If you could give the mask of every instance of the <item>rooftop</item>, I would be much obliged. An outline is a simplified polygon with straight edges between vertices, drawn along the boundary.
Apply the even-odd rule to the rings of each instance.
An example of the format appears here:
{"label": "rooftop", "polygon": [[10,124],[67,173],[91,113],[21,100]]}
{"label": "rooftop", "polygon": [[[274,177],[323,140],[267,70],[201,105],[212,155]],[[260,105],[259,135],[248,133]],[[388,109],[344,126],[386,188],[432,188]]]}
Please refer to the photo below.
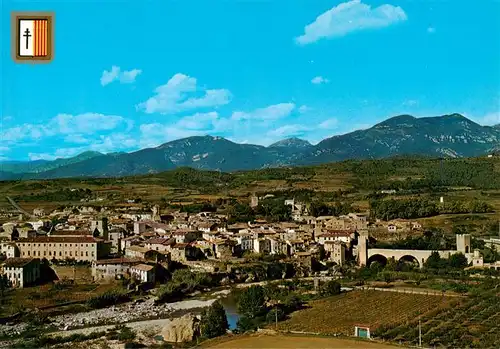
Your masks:
{"label": "rooftop", "polygon": [[3,265],[5,267],[17,267],[15,268],[23,267],[28,264],[35,260],[39,261],[38,259],[30,258],[26,258],[15,257],[6,259]]}
{"label": "rooftop", "polygon": [[16,241],[18,243],[96,243],[100,241],[90,236],[37,236],[39,237],[27,238],[22,238]]}

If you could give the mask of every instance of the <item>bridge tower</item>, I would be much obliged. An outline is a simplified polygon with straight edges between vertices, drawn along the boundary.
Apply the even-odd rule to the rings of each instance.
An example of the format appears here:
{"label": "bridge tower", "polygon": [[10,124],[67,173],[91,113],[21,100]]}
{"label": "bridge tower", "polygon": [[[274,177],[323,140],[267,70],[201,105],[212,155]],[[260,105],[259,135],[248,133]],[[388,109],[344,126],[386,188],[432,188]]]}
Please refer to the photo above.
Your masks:
{"label": "bridge tower", "polygon": [[368,259],[368,232],[366,231],[362,231],[358,237],[358,265],[363,266],[367,265]]}
{"label": "bridge tower", "polygon": [[456,234],[457,253],[458,252],[460,252],[464,254],[468,254],[472,252],[471,249],[471,235],[469,234]]}

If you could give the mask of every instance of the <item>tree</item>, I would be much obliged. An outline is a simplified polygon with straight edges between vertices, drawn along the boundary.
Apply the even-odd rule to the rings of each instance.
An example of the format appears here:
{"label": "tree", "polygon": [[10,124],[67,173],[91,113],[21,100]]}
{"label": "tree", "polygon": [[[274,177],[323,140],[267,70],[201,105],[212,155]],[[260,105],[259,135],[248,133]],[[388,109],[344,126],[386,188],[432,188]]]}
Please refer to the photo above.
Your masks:
{"label": "tree", "polygon": [[330,296],[337,295],[341,293],[341,286],[338,282],[334,280],[330,280],[323,285],[320,290],[320,294],[323,296]]}
{"label": "tree", "polygon": [[225,334],[229,327],[225,311],[223,307],[219,301],[215,301],[210,307],[202,312],[200,326],[202,336],[208,338],[212,338],[220,336]]}
{"label": "tree", "polygon": [[238,303],[238,309],[239,313],[248,318],[252,319],[261,315],[265,312],[265,300],[263,286],[255,285],[250,287],[243,291],[239,298]]}
{"label": "tree", "polygon": [[435,251],[431,253],[431,254],[425,262],[424,265],[426,268],[433,269],[439,269],[443,267],[444,267],[444,262],[437,251]]}
{"label": "tree", "polygon": [[466,267],[469,264],[465,255],[461,253],[457,253],[452,255],[451,255],[448,262],[450,267],[458,269],[462,269]]}

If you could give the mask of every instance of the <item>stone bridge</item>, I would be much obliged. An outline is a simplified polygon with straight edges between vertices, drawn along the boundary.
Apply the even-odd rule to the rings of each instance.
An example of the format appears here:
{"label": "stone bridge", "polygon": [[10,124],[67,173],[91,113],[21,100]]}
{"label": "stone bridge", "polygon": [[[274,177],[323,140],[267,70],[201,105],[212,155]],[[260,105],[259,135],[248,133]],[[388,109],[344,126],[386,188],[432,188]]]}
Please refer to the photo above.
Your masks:
{"label": "stone bridge", "polygon": [[[417,262],[420,268],[422,268],[425,262],[434,251],[428,250],[410,250],[388,249],[367,249],[367,265],[371,265],[369,264],[376,261],[387,262],[388,259],[393,258],[396,262],[400,261]],[[446,251],[437,251],[442,258],[449,258],[449,256],[458,252],[455,250],[451,251],[450,250]]]}

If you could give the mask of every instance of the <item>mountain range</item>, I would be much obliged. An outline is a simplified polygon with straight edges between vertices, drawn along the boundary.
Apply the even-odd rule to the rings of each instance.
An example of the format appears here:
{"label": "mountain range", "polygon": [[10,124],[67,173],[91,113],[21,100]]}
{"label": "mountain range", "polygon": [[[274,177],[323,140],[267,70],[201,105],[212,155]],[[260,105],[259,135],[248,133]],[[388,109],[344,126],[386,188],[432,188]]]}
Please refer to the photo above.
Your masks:
{"label": "mountain range", "polygon": [[23,179],[41,179],[75,177],[108,177],[155,173],[181,167],[189,167],[201,169],[227,171],[248,170],[275,167],[308,165],[352,159],[372,159],[403,155],[420,155],[434,157],[472,157],[500,151],[500,125],[492,126],[482,126],[459,114],[451,114],[442,116],[418,118],[408,115],[401,115],[390,118],[367,129],[327,138],[315,145],[298,138],[290,138],[282,140],[267,147],[249,144],[238,144],[221,137],[205,136],[188,137],[163,144],[157,147],[144,149],[129,153],[114,153],[106,154],[88,151],[74,157],[50,161],[42,160],[23,162],[16,161],[0,162],[0,180]]}

